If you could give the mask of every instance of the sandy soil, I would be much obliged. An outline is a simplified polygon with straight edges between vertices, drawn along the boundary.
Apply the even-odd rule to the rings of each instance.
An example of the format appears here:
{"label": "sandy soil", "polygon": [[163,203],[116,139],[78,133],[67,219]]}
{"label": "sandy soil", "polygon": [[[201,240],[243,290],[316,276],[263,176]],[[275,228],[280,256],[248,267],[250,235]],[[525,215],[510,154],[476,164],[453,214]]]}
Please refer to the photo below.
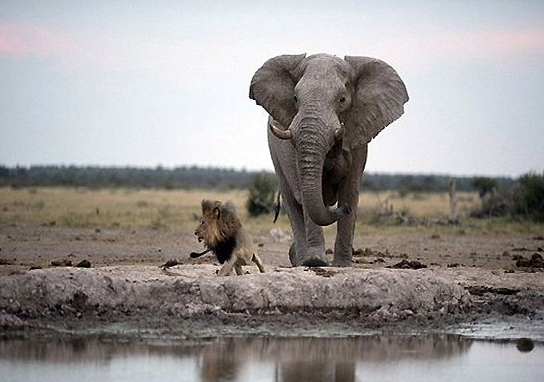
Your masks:
{"label": "sandy soil", "polygon": [[[529,337],[544,341],[544,276],[541,268],[515,266],[519,255],[529,259],[534,253],[543,255],[544,239],[540,236],[505,234],[494,236],[471,236],[460,231],[449,235],[430,234],[428,229],[421,233],[372,235],[357,235],[354,245],[356,252],[352,269],[324,268],[289,268],[286,252],[290,242],[263,232],[254,232],[253,236],[269,272],[258,275],[256,267],[247,267],[248,276],[216,278],[213,256],[190,260],[188,253],[202,249],[192,234],[165,230],[140,229],[136,230],[73,228],[19,225],[0,226],[0,325],[5,333],[31,333],[37,330],[58,333],[106,333],[131,336],[203,336],[246,333],[342,335],[359,334],[374,330],[403,331],[446,331],[495,338]],[[418,261],[428,267],[419,270],[386,268],[402,261]],[[89,260],[92,269],[65,266],[53,267],[52,262],[75,265],[82,260]],[[180,265],[162,271],[160,265],[174,258]],[[332,236],[326,240],[332,246]]]}

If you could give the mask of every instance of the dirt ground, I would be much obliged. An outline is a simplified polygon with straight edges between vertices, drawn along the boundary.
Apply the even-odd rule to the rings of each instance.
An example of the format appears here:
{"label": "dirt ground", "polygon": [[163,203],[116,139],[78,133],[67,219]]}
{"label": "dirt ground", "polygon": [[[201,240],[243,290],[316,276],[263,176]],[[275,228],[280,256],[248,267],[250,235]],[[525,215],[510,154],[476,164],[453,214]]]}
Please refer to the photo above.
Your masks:
{"label": "dirt ground", "polygon": [[[170,334],[184,335],[237,333],[250,327],[260,332],[283,333],[290,328],[299,333],[318,329],[321,323],[328,323],[328,334],[333,327],[336,334],[375,329],[385,322],[400,330],[448,330],[497,338],[526,335],[544,341],[544,276],[540,267],[515,265],[521,258],[529,259],[536,254],[543,256],[544,236],[507,233],[473,236],[460,230],[437,234],[427,228],[419,232],[356,235],[353,268],[291,269],[287,257],[290,241],[287,234],[253,232],[253,238],[268,269],[267,276],[255,275],[257,267],[246,267],[251,275],[220,280],[215,276],[216,260],[210,255],[191,260],[188,253],[203,249],[191,232],[178,232],[172,229],[74,228],[19,223],[0,225],[0,325],[7,331],[47,328],[68,329],[111,328],[117,322],[133,322],[132,328],[155,330],[170,328]],[[196,300],[183,300],[183,307],[179,308],[180,281],[187,287],[198,285],[198,290],[233,287],[232,292],[236,297],[254,286],[256,295],[267,295],[265,304],[259,299],[247,306],[231,295],[213,304],[200,291]],[[288,290],[277,289],[277,295],[287,296],[272,306],[267,290],[276,285],[288,285],[292,282],[291,292],[301,288],[315,291],[306,298],[290,299]],[[94,301],[94,306],[107,306],[119,290],[129,290],[137,296],[110,307],[116,314],[92,313],[87,302]],[[168,296],[171,307],[153,304],[155,297],[148,289],[138,289],[137,285],[150,285]],[[388,269],[404,260],[404,265],[416,261],[427,267],[420,269]],[[179,264],[167,271],[159,266],[174,258]],[[83,260],[90,262],[90,271],[72,267]],[[338,293],[334,298],[319,300],[319,295],[326,296],[330,288]],[[41,288],[46,290],[39,300],[30,295]],[[333,235],[327,234],[327,246],[333,247]],[[47,287],[57,283],[62,294]],[[104,277],[111,279],[114,284],[102,283]],[[406,295],[405,290],[421,291]],[[147,299],[140,296],[149,292]]]}
{"label": "dirt ground", "polygon": [[[127,229],[121,228],[77,228],[36,225],[20,224],[0,225],[0,276],[28,270],[32,267],[50,268],[52,261],[70,260],[75,265],[86,258],[93,266],[146,264],[158,266],[171,259],[175,259],[182,264],[214,263],[215,259],[210,255],[197,259],[190,259],[188,253],[204,249],[191,232],[181,232],[170,229],[155,230],[148,228]],[[395,264],[404,259],[417,260],[430,267],[473,267],[501,271],[540,271],[536,269],[521,269],[515,265],[519,255],[529,259],[535,252],[544,255],[544,236],[538,235],[504,233],[493,235],[479,234],[474,236],[460,232],[449,234],[435,234],[426,229],[419,233],[411,233],[357,234],[354,240],[354,267],[369,268],[381,268]],[[269,233],[250,232],[265,263],[277,267],[290,267],[287,254],[290,243],[288,232],[276,237]],[[330,234],[326,237],[328,248],[333,247],[334,236]]]}

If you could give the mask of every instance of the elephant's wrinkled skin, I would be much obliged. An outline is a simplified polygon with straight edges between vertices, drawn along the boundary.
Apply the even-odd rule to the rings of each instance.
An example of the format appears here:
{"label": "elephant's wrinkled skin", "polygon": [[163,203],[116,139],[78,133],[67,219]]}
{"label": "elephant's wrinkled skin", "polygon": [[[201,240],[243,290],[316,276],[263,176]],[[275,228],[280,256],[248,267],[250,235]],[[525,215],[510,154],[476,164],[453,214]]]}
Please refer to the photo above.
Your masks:
{"label": "elephant's wrinkled skin", "polygon": [[[290,250],[290,258],[293,265],[323,266],[327,264],[325,255],[323,226],[338,222],[333,261],[333,266],[350,266],[352,246],[361,178],[367,158],[367,144],[386,126],[401,116],[404,111],[403,106],[409,99],[404,83],[392,67],[381,61],[373,58],[347,56],[343,59],[325,54],[319,54],[307,57],[303,55],[282,55],[268,60],[253,76],[250,88],[250,96],[269,113],[268,128],[268,141],[279,184],[284,206],[289,216],[294,236],[294,242]],[[333,210],[328,209],[337,203],[339,207]]]}

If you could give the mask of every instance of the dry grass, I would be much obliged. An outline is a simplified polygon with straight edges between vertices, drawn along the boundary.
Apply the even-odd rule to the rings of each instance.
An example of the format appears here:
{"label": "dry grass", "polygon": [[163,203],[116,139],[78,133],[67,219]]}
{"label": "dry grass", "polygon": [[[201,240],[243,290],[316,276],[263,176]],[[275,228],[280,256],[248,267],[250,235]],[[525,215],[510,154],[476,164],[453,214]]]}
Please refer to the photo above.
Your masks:
{"label": "dry grass", "polygon": [[[271,215],[250,219],[244,207],[248,192],[241,190],[222,191],[214,190],[166,190],[144,189],[112,189],[92,190],[84,188],[30,188],[22,189],[0,188],[0,224],[20,223],[41,224],[75,227],[145,227],[157,229],[167,228],[184,229],[194,229],[200,210],[200,201],[205,198],[215,200],[230,200],[235,204],[243,221],[251,225],[252,231],[267,231],[273,226]],[[446,194],[432,193],[421,193],[409,194],[402,197],[396,192],[362,192],[358,208],[360,224],[356,227],[359,233],[388,230],[418,230],[427,228],[416,227],[394,226],[395,217],[399,213],[421,219],[446,219],[448,211],[448,198]],[[468,219],[468,212],[479,204],[477,193],[459,193],[459,215],[463,222],[463,228],[488,232],[506,231],[511,232],[542,232],[542,225],[508,221],[504,219],[494,219],[478,220]],[[289,223],[285,215],[281,215],[275,226],[289,231]],[[388,217],[382,215],[391,204],[394,212]],[[326,227],[326,232],[334,232],[335,226]],[[459,230],[459,226],[442,229]]]}
{"label": "dry grass", "polygon": [[[15,223],[19,222],[80,227],[109,227],[113,226],[162,228],[171,227],[193,228],[200,211],[200,203],[201,199],[224,200],[231,200],[236,206],[242,218],[248,219],[244,206],[247,195],[247,191],[183,190],[126,189],[113,189],[91,190],[84,188],[38,188],[22,189],[0,188],[0,223]],[[266,219],[256,219],[257,222]],[[270,215],[266,220],[270,221]]]}
{"label": "dry grass", "polygon": [[[404,196],[399,195],[397,191],[370,192],[364,192],[364,189],[360,197],[359,206],[363,214],[370,212],[376,214],[382,214],[386,212],[387,206],[392,206],[393,213],[400,213],[420,218],[425,217],[444,217],[448,215],[449,207],[449,201],[447,193],[409,193]],[[468,215],[469,211],[475,208],[479,205],[478,193],[459,192],[457,197],[458,199],[458,210],[460,215],[464,216]]]}

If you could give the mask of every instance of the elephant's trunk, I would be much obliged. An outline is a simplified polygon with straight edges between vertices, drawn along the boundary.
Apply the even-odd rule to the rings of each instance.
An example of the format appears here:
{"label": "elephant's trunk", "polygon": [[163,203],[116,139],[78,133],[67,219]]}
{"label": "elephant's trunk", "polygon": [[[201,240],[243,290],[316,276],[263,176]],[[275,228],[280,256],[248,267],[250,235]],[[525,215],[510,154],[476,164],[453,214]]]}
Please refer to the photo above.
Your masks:
{"label": "elephant's trunk", "polygon": [[319,133],[325,130],[311,126],[319,122],[312,119],[311,122],[301,123],[300,134],[297,146],[298,163],[299,167],[301,182],[301,187],[303,203],[312,221],[321,226],[326,226],[335,222],[341,217],[349,213],[351,209],[347,205],[331,210],[325,206],[323,198],[322,185],[323,166],[326,154],[328,150],[326,137],[321,137]]}

